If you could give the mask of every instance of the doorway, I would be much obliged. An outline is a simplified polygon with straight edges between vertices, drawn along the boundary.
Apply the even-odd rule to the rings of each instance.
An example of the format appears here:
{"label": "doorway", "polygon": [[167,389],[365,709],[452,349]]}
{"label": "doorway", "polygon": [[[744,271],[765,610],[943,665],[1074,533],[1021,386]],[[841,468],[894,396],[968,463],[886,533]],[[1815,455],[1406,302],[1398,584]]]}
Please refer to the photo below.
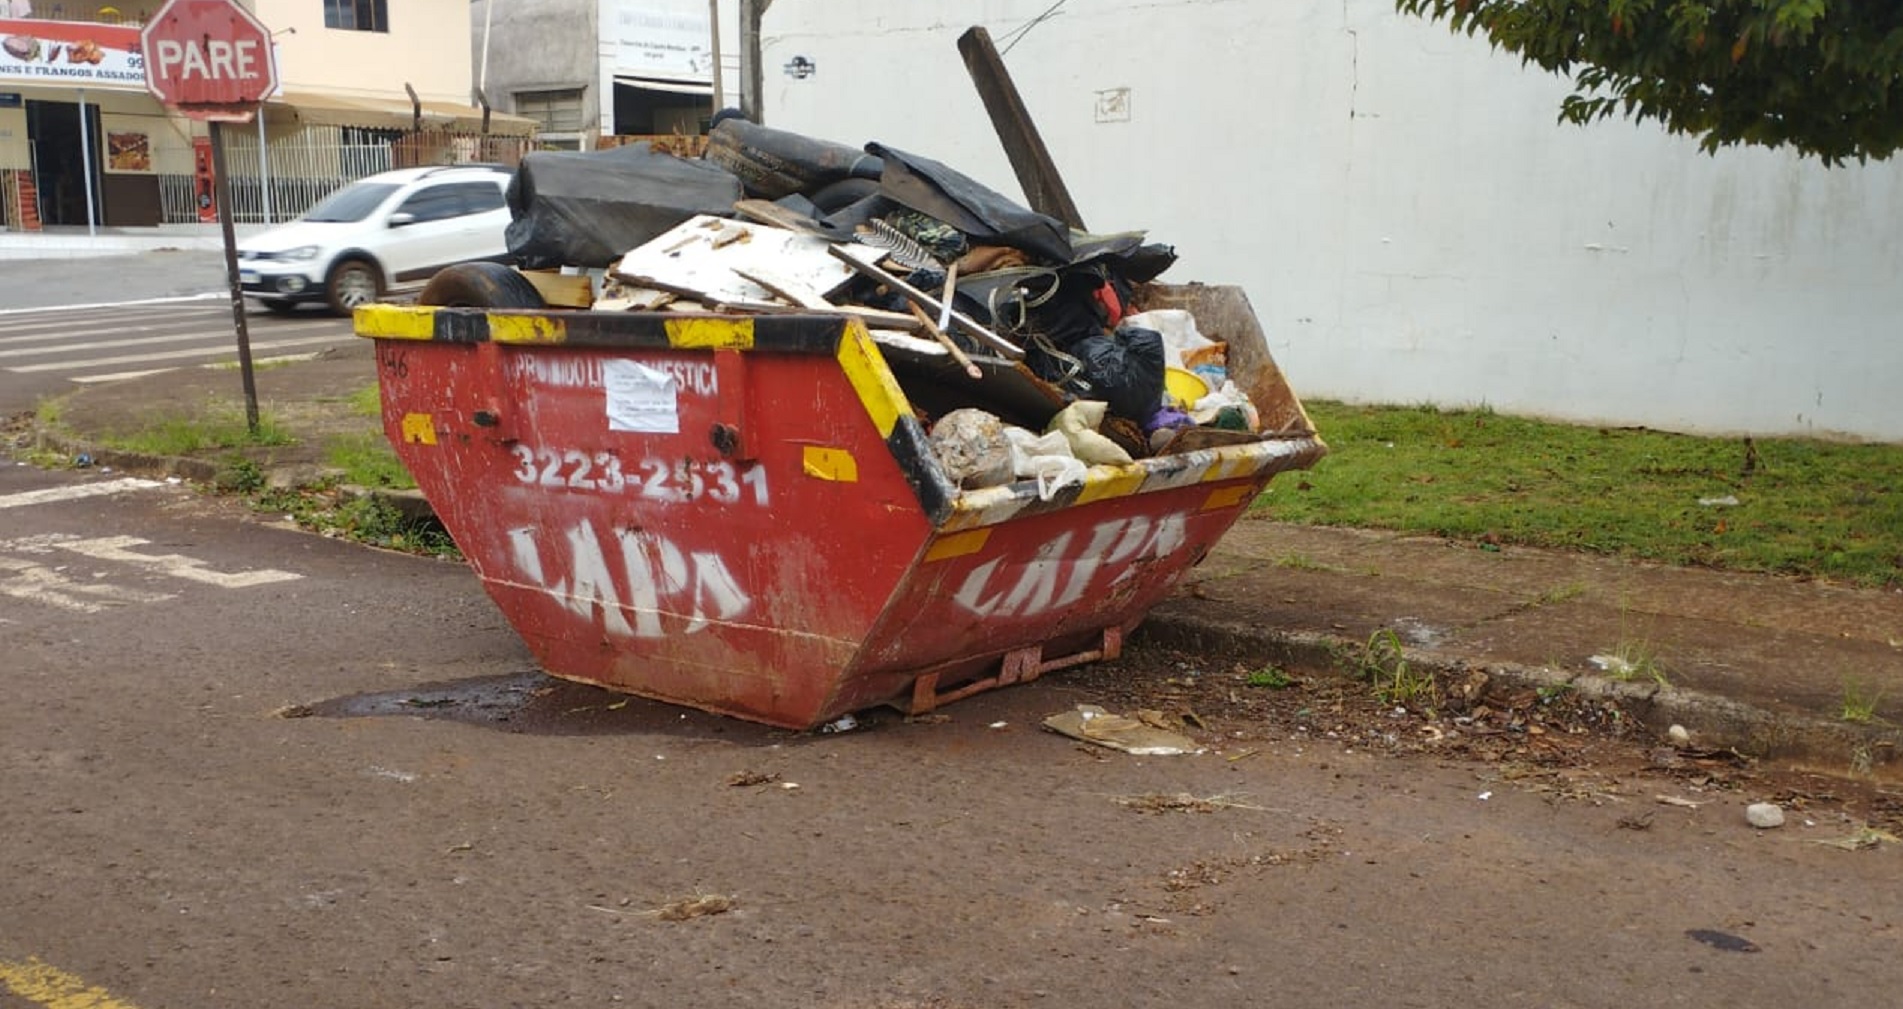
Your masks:
{"label": "doorway", "polygon": [[[25,102],[28,134],[41,220],[47,226],[85,226],[98,221],[101,202],[99,161],[99,109],[93,104],[31,100]],[[81,107],[85,109],[85,135],[90,146],[90,173],[81,145]],[[88,191],[90,190],[94,219],[88,220]]]}

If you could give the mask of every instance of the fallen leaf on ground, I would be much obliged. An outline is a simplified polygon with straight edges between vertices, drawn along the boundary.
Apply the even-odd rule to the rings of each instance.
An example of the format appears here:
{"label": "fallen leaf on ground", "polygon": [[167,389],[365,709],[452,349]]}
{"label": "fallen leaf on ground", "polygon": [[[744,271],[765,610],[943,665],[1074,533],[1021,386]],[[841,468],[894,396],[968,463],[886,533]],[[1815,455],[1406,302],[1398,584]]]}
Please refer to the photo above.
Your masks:
{"label": "fallen leaf on ground", "polygon": [[744,770],[730,775],[725,781],[726,785],[734,787],[748,787],[766,784],[778,781],[781,776],[777,773],[760,772],[749,770]]}
{"label": "fallen leaf on ground", "polygon": [[1166,794],[1153,793],[1144,795],[1116,797],[1115,801],[1121,806],[1147,813],[1157,813],[1173,811],[1208,813],[1230,808],[1260,810],[1264,807],[1247,804],[1225,796],[1198,797],[1187,793]]}
{"label": "fallen leaf on ground", "polygon": [[706,895],[670,903],[649,913],[664,921],[680,921],[700,917],[726,913],[735,907],[735,901],[730,897],[719,895]]}

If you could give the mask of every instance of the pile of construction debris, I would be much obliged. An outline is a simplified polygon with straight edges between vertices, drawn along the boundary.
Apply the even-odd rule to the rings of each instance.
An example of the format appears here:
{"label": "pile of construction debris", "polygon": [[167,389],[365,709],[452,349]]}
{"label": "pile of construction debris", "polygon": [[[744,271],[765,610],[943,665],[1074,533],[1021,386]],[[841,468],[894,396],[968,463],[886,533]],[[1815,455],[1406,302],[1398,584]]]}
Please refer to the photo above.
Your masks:
{"label": "pile of construction debris", "polygon": [[760,126],[726,113],[716,119],[704,158],[687,160],[633,145],[596,152],[538,152],[525,157],[510,190],[510,251],[524,270],[558,268],[595,277],[568,306],[603,310],[840,314],[863,320],[922,413],[952,478],[971,488],[1034,478],[1045,495],[1081,479],[1085,467],[1259,437],[1262,423],[1247,395],[1228,376],[1224,344],[1203,335],[1182,309],[1138,310],[1146,287],[1177,258],[1169,246],[1147,243],[1142,232],[1090,235],[1028,209],[940,162],[873,142],[859,149]]}

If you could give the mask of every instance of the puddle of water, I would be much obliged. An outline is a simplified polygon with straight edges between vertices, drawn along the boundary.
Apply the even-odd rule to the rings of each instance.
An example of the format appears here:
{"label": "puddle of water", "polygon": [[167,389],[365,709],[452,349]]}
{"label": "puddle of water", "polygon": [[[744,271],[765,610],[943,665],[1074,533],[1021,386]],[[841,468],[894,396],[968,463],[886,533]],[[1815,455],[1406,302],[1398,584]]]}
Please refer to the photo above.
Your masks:
{"label": "puddle of water", "polygon": [[551,677],[534,671],[332,698],[300,708],[296,714],[319,717],[350,718],[399,716],[477,725],[518,733],[546,735],[598,735],[663,734],[704,738],[717,736],[738,743],[776,743],[803,737],[796,733]]}

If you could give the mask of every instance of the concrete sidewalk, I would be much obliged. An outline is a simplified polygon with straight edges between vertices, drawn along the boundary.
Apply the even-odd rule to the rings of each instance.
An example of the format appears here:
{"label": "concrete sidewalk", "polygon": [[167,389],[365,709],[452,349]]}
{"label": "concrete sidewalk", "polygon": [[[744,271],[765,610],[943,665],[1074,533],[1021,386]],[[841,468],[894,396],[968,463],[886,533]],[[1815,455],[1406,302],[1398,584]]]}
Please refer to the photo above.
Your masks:
{"label": "concrete sidewalk", "polygon": [[[1834,773],[1903,771],[1903,591],[1855,589],[1776,577],[1655,566],[1570,553],[1513,547],[1493,548],[1374,531],[1297,526],[1251,517],[1240,522],[1143,627],[1150,637],[1312,671],[1337,668],[1384,628],[1399,635],[1410,663],[1456,683],[1479,670],[1504,689],[1569,687],[1618,697],[1622,709],[1661,733],[1674,722],[1691,730],[1698,745],[1787,760]],[[216,459],[130,458],[103,449],[104,439],[168,415],[241,405],[239,376],[230,370],[192,369],[76,390],[59,411],[63,434],[36,432],[42,444],[132,471],[164,471],[204,480],[216,469]],[[370,341],[346,340],[312,360],[257,372],[261,407],[300,444],[270,451],[269,465],[308,469],[321,464],[323,440],[344,433],[381,435],[377,419],[351,415],[341,398],[376,381]],[[1877,699],[1875,719],[1853,722],[1842,717],[1851,692]],[[1619,657],[1653,667],[1615,675]]]}

